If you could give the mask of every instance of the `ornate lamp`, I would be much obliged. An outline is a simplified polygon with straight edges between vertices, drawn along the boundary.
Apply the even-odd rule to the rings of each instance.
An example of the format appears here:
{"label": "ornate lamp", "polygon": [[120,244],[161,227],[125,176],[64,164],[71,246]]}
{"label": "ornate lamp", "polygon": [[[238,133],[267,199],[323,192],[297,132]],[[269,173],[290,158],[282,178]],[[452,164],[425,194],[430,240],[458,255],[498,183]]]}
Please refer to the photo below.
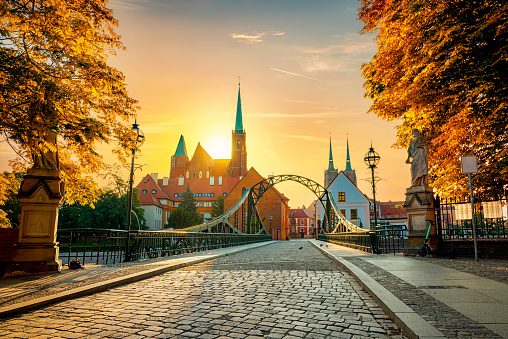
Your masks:
{"label": "ornate lamp", "polygon": [[374,151],[373,146],[372,148],[372,143],[371,141],[371,146],[366,154],[364,158],[364,160],[367,165],[371,170],[372,176],[372,187],[373,193],[374,209],[374,213],[375,225],[373,226],[377,226],[377,210],[375,192],[375,185],[374,170],[377,166],[380,160],[380,157],[378,153]]}
{"label": "ornate lamp", "polygon": [[129,184],[128,205],[127,228],[128,233],[128,237],[126,247],[126,252],[125,261],[130,261],[131,258],[128,252],[128,248],[130,239],[130,232],[131,228],[132,216],[132,205],[133,185],[134,167],[135,155],[136,149],[140,147],[145,142],[145,137],[142,131],[140,130],[136,120],[131,129],[133,133],[131,137],[132,145],[131,147],[132,155]]}

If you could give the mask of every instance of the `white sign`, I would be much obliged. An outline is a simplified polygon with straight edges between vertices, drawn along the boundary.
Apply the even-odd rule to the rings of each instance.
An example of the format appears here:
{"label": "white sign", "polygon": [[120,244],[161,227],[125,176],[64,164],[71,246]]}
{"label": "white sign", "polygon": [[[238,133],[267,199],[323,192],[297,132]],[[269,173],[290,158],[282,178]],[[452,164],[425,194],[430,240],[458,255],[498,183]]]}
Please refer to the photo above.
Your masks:
{"label": "white sign", "polygon": [[478,167],[477,156],[462,156],[461,159],[461,165],[462,173],[466,174],[473,173],[477,173],[478,171]]}

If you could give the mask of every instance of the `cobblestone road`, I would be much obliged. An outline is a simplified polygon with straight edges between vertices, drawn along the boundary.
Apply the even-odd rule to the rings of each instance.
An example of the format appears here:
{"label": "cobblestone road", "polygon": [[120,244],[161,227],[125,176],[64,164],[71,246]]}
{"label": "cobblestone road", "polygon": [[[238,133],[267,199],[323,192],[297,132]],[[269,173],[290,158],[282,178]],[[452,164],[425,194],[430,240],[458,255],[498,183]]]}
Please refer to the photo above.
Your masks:
{"label": "cobblestone road", "polygon": [[355,281],[336,264],[322,255],[310,243],[302,241],[293,241],[278,243],[170,272],[163,275],[110,290],[106,292],[61,303],[17,317],[0,321],[0,337],[5,338],[251,338],[367,338],[404,338],[395,325],[372,299]]}

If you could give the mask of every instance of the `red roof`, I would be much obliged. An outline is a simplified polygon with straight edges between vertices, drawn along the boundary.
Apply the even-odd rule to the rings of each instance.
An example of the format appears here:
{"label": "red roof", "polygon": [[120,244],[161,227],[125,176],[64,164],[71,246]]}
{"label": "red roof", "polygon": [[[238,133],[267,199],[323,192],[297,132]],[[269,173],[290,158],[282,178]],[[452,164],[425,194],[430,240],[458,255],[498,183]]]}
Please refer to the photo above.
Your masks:
{"label": "red roof", "polygon": [[190,185],[191,189],[195,196],[196,201],[214,201],[219,195],[228,194],[237,183],[239,182],[240,178],[222,178],[222,185],[219,185],[219,178],[215,177],[213,186],[210,185],[210,178],[185,178],[182,186],[178,186],[178,178],[172,178],[168,179],[168,185],[164,187],[164,179],[158,179],[156,183],[150,175],[146,175],[138,185],[136,186],[140,200],[143,205],[154,205],[153,198],[158,201],[158,199],[167,199],[173,201],[180,201],[180,196],[186,189],[188,184]]}
{"label": "red roof", "polygon": [[309,209],[291,209],[289,210],[289,214],[290,218],[292,216],[295,218],[307,218],[314,219],[315,217],[314,211]]}

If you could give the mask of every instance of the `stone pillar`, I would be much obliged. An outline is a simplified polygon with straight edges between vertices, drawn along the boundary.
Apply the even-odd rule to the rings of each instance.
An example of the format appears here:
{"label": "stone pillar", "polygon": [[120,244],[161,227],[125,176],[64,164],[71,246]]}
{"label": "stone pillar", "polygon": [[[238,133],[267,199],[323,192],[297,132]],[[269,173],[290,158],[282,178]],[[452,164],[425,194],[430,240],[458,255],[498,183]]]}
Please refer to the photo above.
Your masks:
{"label": "stone pillar", "polygon": [[406,191],[406,199],[403,205],[407,213],[408,221],[408,238],[404,249],[403,254],[409,256],[416,256],[423,244],[430,224],[431,222],[433,226],[430,233],[429,244],[433,250],[436,248],[437,242],[435,222],[435,217],[433,193],[432,188],[426,185],[408,187]]}
{"label": "stone pillar", "polygon": [[63,183],[60,176],[59,170],[51,169],[36,169],[32,168],[27,171],[20,188],[18,195],[21,207],[21,215],[19,236],[17,245],[13,248],[12,262],[7,272],[19,273],[60,272],[62,265],[61,260],[58,259],[59,250],[56,238],[59,207],[63,198]]}

